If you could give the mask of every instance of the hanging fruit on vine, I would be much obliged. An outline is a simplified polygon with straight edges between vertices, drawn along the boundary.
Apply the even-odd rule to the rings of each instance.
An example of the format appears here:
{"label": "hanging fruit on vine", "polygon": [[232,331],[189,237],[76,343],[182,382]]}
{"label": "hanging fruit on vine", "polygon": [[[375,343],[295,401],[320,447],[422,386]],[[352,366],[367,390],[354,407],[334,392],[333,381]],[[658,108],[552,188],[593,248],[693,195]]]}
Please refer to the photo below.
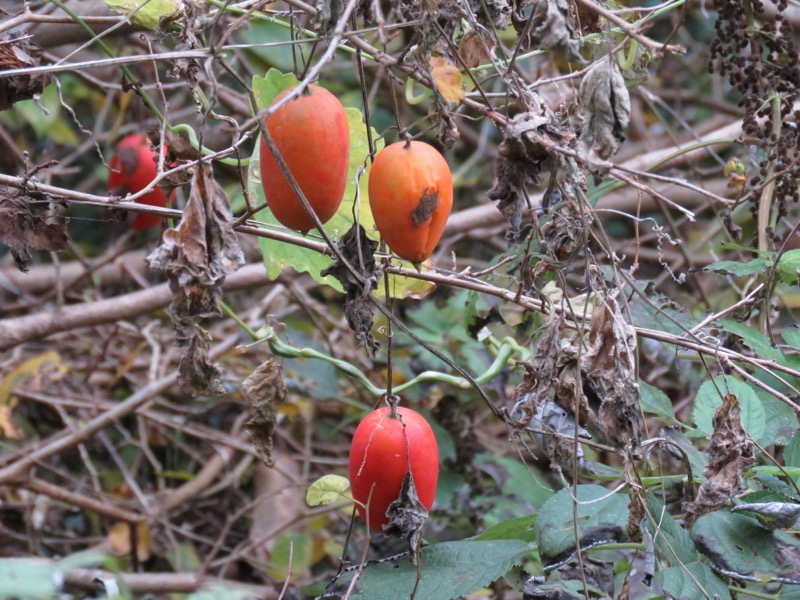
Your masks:
{"label": "hanging fruit on vine", "polygon": [[[334,95],[322,87],[311,85],[295,99],[291,100],[268,117],[264,123],[285,165],[320,221],[325,224],[336,212],[342,201],[347,182],[350,140],[348,121],[344,108]],[[277,220],[288,228],[300,231],[314,229],[314,222],[298,197],[262,135],[260,146],[260,163],[262,184],[269,208]],[[295,88],[290,88],[279,95],[273,103],[279,102]]]}
{"label": "hanging fruit on vine", "polygon": [[423,142],[409,141],[392,144],[383,149],[376,158],[369,175],[369,200],[374,219],[379,232],[392,251],[401,258],[417,263],[424,261],[430,256],[440,239],[452,208],[453,196],[452,176],[446,160],[435,148]]}

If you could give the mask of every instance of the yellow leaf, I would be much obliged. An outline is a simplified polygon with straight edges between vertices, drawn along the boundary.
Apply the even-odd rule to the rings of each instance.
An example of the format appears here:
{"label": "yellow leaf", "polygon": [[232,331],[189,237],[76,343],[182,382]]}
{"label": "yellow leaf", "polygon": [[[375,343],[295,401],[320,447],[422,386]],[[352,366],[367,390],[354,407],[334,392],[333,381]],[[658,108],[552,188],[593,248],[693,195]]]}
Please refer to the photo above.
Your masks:
{"label": "yellow leaf", "polygon": [[54,351],[48,351],[26,361],[16,369],[0,380],[0,438],[5,437],[17,439],[22,435],[19,429],[12,422],[12,412],[17,402],[13,392],[23,387],[27,382],[31,381],[30,387],[35,390],[44,388],[46,384],[59,380],[63,376],[67,369],[61,361],[59,354]]}
{"label": "yellow leaf", "polygon": [[465,95],[463,88],[463,82],[462,75],[458,68],[451,64],[444,57],[432,57],[429,62],[430,71],[437,90],[446,101],[456,103],[460,103],[463,99]]}
{"label": "yellow leaf", "polygon": [[[132,547],[130,534],[131,530],[130,524],[122,521],[115,523],[110,529],[107,537],[114,553],[124,556],[130,555]],[[139,562],[143,562],[149,559],[151,555],[151,537],[148,523],[142,522],[136,525],[137,541],[136,551]]]}

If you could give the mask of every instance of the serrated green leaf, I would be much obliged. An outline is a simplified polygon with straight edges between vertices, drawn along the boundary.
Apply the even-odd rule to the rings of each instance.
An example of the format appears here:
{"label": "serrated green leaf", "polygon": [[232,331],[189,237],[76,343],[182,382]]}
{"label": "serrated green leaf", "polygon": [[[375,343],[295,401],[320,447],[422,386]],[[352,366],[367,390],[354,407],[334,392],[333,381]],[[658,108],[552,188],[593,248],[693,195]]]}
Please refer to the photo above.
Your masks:
{"label": "serrated green leaf", "polygon": [[112,10],[126,16],[130,15],[130,19],[133,24],[138,25],[153,30],[159,26],[161,18],[168,16],[175,12],[179,6],[179,0],[105,0],[107,6]]}
{"label": "serrated green leaf", "polygon": [[727,320],[721,320],[718,325],[724,330],[741,338],[747,346],[755,352],[759,358],[776,361],[781,364],[785,364],[785,358],[782,352],[777,348],[773,346],[770,338],[759,331],[745,324]]}
{"label": "serrated green leaf", "polygon": [[536,534],[534,527],[538,516],[535,514],[530,515],[508,520],[491,527],[472,539],[477,541],[504,540],[516,539],[531,543],[535,542]]}
{"label": "serrated green leaf", "polygon": [[685,564],[697,561],[699,557],[698,553],[688,533],[668,512],[662,500],[656,497],[650,492],[647,497],[648,512],[651,517],[646,520],[645,524],[653,538],[658,555],[673,563],[679,561]]}
{"label": "serrated green leaf", "polygon": [[343,499],[349,498],[349,493],[350,487],[349,480],[345,477],[333,474],[328,474],[314,481],[309,487],[306,494],[306,502],[310,507],[324,506]]}
{"label": "serrated green leaf", "polygon": [[766,417],[763,405],[755,391],[748,384],[728,376],[723,375],[703,383],[697,393],[692,418],[701,434],[708,435],[713,432],[712,419],[715,412],[722,403],[722,399],[720,395],[730,393],[736,396],[740,404],[742,426],[751,438],[757,440],[761,438],[765,430]]}
{"label": "serrated green leaf", "polygon": [[691,529],[691,536],[699,550],[710,558],[717,567],[746,577],[780,577],[800,584],[800,542],[782,531],[771,531],[761,526],[756,519],[748,516],[720,511],[701,516]]}
{"label": "serrated green leaf", "polygon": [[[597,484],[578,485],[574,490],[577,506],[569,490],[563,489],[551,497],[540,509],[536,525],[540,552],[543,558],[555,558],[575,549],[576,530],[582,546],[622,540],[625,536],[625,529],[629,513],[628,506],[629,499],[623,494],[613,493]],[[577,514],[577,521],[573,509],[574,504]]]}
{"label": "serrated green leaf", "polygon": [[719,578],[709,566],[701,562],[691,562],[683,565],[670,567],[656,572],[656,578],[670,598],[684,598],[688,599],[713,598],[720,600],[730,600],[731,596],[724,581]]}
{"label": "serrated green leaf", "polygon": [[[469,541],[447,542],[426,547],[422,549],[419,561],[421,576],[415,597],[427,600],[453,600],[469,594],[499,579],[521,560],[523,554],[529,550],[528,544],[519,540],[495,540],[491,541]],[[385,563],[365,568],[351,597],[366,600],[408,600],[417,580],[417,568],[407,560],[400,563]],[[345,590],[354,573],[349,573],[338,582]]]}
{"label": "serrated green leaf", "polygon": [[665,423],[676,423],[672,404],[666,394],[657,388],[646,383],[646,382],[639,380],[640,392],[640,399],[642,408],[645,412],[650,413],[662,418]]}
{"label": "serrated green leaf", "polygon": [[729,261],[721,261],[705,266],[702,270],[708,272],[713,272],[725,275],[731,275],[737,277],[741,277],[750,276],[762,273],[773,266],[772,261],[766,258],[757,258],[747,262]]}

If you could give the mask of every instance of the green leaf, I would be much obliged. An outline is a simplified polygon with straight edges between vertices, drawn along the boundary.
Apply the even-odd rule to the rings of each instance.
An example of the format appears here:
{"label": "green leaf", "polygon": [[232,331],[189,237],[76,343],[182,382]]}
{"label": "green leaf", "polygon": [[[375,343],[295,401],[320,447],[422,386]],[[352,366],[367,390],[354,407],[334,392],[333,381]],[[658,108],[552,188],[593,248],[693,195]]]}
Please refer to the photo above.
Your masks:
{"label": "green leaf", "polygon": [[270,554],[270,560],[267,572],[270,578],[275,581],[283,581],[290,576],[290,571],[297,572],[302,572],[314,565],[314,544],[310,533],[284,533],[278,537]]}
{"label": "green leaf", "polygon": [[757,258],[747,262],[729,261],[721,261],[705,266],[702,270],[708,272],[715,272],[724,275],[731,275],[737,277],[741,277],[750,276],[762,273],[773,266],[772,261],[766,258]]}
{"label": "green leaf", "polygon": [[800,329],[796,327],[789,327],[781,330],[781,336],[785,343],[797,350],[800,351]]}
{"label": "green leaf", "polygon": [[703,383],[697,393],[692,417],[700,432],[708,436],[713,430],[712,419],[716,409],[723,403],[720,394],[730,393],[736,396],[740,404],[742,425],[750,437],[757,440],[761,438],[765,430],[766,417],[764,408],[755,391],[747,384],[726,375],[722,375]]}
{"label": "green leaf", "polygon": [[755,389],[765,412],[765,427],[763,435],[757,440],[761,446],[766,446],[774,444],[786,445],[800,426],[797,416],[792,408],[778,398],[763,389]]}
{"label": "green leaf", "polygon": [[283,91],[290,88],[299,83],[298,79],[290,72],[285,74],[274,68],[270,68],[264,77],[253,76],[252,81],[253,92],[259,109],[263,109],[269,106],[276,98]]}
{"label": "green leaf", "polygon": [[172,14],[179,8],[179,0],[105,0],[107,6],[112,10],[126,16],[131,15],[131,23],[153,30],[159,26],[161,18]]}
{"label": "green leaf", "polygon": [[770,338],[759,331],[749,326],[742,323],[727,320],[719,321],[719,326],[724,330],[737,336],[761,358],[769,360],[773,360],[781,364],[785,364],[785,356],[780,350],[772,345]]}
{"label": "green leaf", "polygon": [[[469,594],[495,581],[506,574],[511,568],[519,563],[522,557],[529,549],[529,545],[519,540],[468,541],[447,542],[426,547],[422,549],[419,561],[421,576],[415,597],[427,600],[452,600]],[[389,562],[366,567],[356,584],[356,590],[350,597],[366,600],[408,600],[417,580],[417,567],[406,560],[399,564]],[[337,582],[337,588],[346,589],[355,572],[349,572]]]}
{"label": "green leaf", "polygon": [[306,503],[311,507],[328,505],[342,499],[348,499],[350,487],[349,480],[345,477],[339,475],[329,474],[314,481],[309,487],[306,494]]}
{"label": "green leaf", "polygon": [[[656,579],[662,586],[664,591],[672,598],[716,598],[720,600],[730,600],[731,596],[724,581],[720,579],[708,565],[700,562],[691,562],[661,570],[656,573]],[[696,580],[702,589],[698,589]]]}
{"label": "green leaf", "polygon": [[534,528],[537,517],[536,513],[502,522],[486,530],[479,535],[470,539],[478,541],[501,540],[506,540],[515,539],[524,541],[527,543],[534,543],[536,535]]}
{"label": "green leaf", "polygon": [[677,423],[675,418],[671,401],[664,392],[655,387],[650,385],[640,379],[639,383],[640,389],[640,399],[643,411],[661,417],[662,421],[668,424]]}
{"label": "green leaf", "polygon": [[800,468],[800,432],[796,432],[792,439],[784,449],[784,459],[786,467],[796,467]]}
{"label": "green leaf", "polygon": [[43,559],[25,558],[5,558],[0,561],[0,598],[54,598],[57,594],[54,576],[57,569],[55,563]]}
{"label": "green leaf", "polygon": [[[678,562],[687,564],[698,560],[699,556],[694,544],[686,530],[678,524],[676,520],[670,515],[662,501],[651,493],[648,493],[647,502],[648,510],[652,518],[644,522],[653,537],[658,556],[672,563]],[[680,594],[674,597],[682,597]]]}
{"label": "green leaf", "polygon": [[574,501],[568,489],[563,489],[554,495],[542,506],[537,519],[537,530],[540,553],[543,559],[554,559],[575,550],[576,527],[581,546],[594,545],[605,542],[616,542],[623,539],[629,512],[628,507],[629,500],[624,494],[613,493],[598,485],[589,484],[577,486],[574,490],[577,500],[576,515],[573,511]]}
{"label": "green leaf", "polygon": [[232,587],[227,584],[225,585],[215,584],[203,588],[185,597],[186,600],[251,600],[254,596],[253,591],[249,589]]}
{"label": "green leaf", "polygon": [[800,269],[800,249],[793,249],[782,254],[777,265],[777,270],[787,284],[793,284],[797,282],[798,278],[798,269]]}
{"label": "green leaf", "polygon": [[691,536],[699,550],[710,558],[715,567],[727,570],[745,577],[773,578],[780,577],[800,584],[800,541],[779,530],[771,531],[759,525],[757,520],[748,516],[720,511],[701,516],[691,529]]}

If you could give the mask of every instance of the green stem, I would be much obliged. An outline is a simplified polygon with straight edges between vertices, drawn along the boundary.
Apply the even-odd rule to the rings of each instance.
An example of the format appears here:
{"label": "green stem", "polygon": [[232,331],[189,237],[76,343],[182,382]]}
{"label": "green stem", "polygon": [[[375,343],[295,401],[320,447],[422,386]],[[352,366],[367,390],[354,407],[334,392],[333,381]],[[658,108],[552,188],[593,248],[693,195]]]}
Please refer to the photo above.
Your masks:
{"label": "green stem", "polygon": [[[92,38],[92,42],[98,46],[109,58],[117,58],[117,56],[112,50],[92,29],[80,16],[68,7],[60,0],[49,0],[68,15],[74,21],[87,31]],[[126,80],[141,98],[145,104],[153,113],[160,122],[164,121],[163,115],[144,91],[140,89],[137,83],[137,79],[126,65],[119,65]]]}
{"label": "green stem", "polygon": [[220,301],[220,306],[224,314],[231,318],[235,322],[239,325],[241,329],[247,333],[252,339],[256,341],[259,339],[258,334],[247,325],[224,301]]}
{"label": "green stem", "polygon": [[[267,326],[265,334],[261,339],[266,339],[273,354],[287,358],[307,358],[321,360],[330,364],[356,379],[373,395],[379,396],[385,392],[384,388],[375,386],[364,373],[350,363],[335,358],[310,348],[296,348],[280,340],[272,329]],[[483,384],[500,375],[514,355],[520,350],[527,354],[527,349],[521,348],[512,338],[506,338],[499,344],[497,356],[486,372],[474,379],[479,384]],[[412,379],[394,388],[394,393],[399,393],[423,382],[432,382],[448,384],[465,390],[470,388],[471,384],[464,378],[434,371],[425,371]],[[258,333],[264,333],[263,329]]]}

